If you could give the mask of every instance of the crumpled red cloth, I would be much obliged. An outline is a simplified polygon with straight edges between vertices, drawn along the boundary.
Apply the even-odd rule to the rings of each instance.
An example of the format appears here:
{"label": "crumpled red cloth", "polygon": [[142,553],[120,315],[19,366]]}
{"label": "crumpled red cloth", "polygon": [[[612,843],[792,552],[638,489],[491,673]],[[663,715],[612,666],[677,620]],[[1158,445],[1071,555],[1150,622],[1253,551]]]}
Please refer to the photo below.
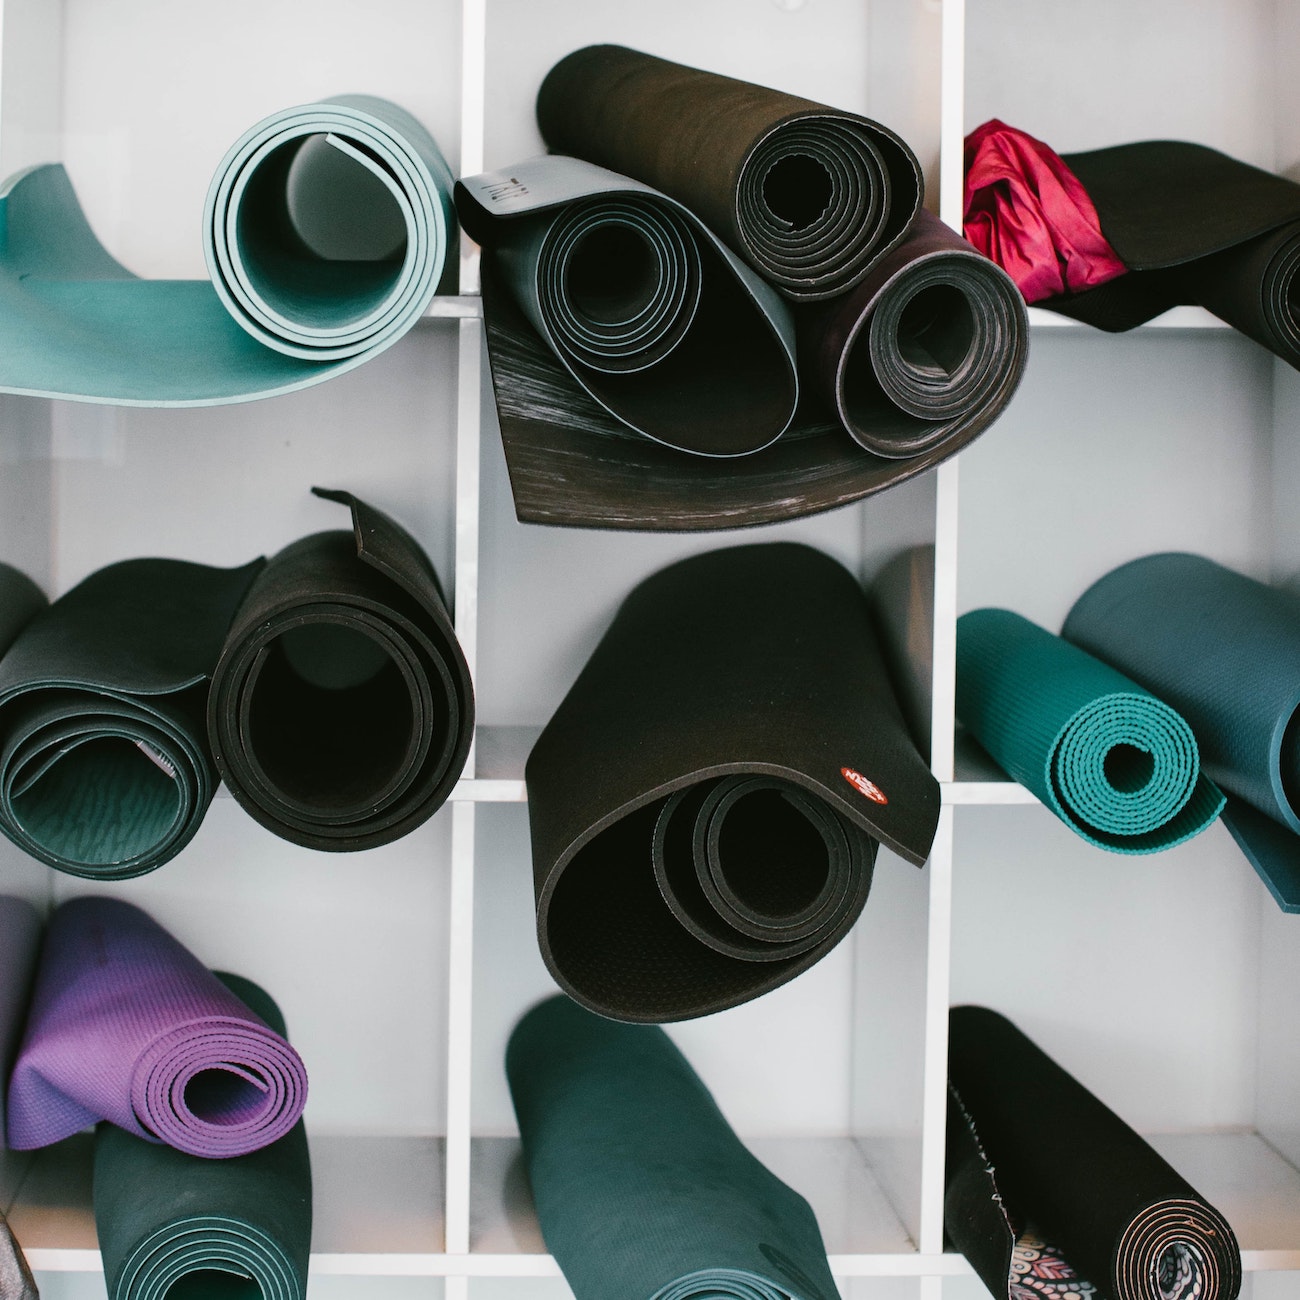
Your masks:
{"label": "crumpled red cloth", "polygon": [[1048,145],[994,118],[972,131],[965,139],[964,237],[978,250],[1002,267],[1019,287],[1027,303],[1093,287],[1123,275],[1128,269],[1105,239],[1095,207],[1077,177]]}

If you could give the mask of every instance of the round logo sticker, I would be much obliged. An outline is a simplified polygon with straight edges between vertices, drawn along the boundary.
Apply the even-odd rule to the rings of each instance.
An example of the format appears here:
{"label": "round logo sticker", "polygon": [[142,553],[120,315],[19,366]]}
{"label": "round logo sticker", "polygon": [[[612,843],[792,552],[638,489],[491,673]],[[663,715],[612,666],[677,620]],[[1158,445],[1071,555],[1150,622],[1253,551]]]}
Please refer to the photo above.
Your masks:
{"label": "round logo sticker", "polygon": [[854,769],[844,766],[841,770],[844,777],[859,793],[876,803],[885,806],[888,802],[888,798],[880,788],[873,782]]}

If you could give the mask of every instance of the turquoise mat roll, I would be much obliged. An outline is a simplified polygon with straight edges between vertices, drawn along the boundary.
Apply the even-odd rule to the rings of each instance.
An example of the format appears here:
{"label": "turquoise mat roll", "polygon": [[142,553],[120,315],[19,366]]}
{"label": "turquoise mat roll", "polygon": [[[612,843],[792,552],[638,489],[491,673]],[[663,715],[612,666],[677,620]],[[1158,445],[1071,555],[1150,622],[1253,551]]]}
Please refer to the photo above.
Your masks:
{"label": "turquoise mat roll", "polygon": [[[13,175],[0,190],[0,391],[123,405],[202,406],[251,400],[303,388],[354,367],[396,341],[422,315],[439,282],[454,229],[450,173],[434,141],[415,119],[384,100],[347,96],[278,113],[255,126],[236,143],[214,176],[202,232],[212,281],[140,280],[108,254],[88,224],[64,168],[52,163]],[[387,232],[387,247],[376,247],[375,231]]]}
{"label": "turquoise mat roll", "polygon": [[964,614],[957,622],[957,716],[1010,775],[1035,794],[1083,839],[1117,853],[1149,853],[1169,848],[1203,831],[1222,812],[1225,797],[1200,771],[1199,755],[1192,729],[1176,711],[1109,666],[1017,614],[1003,609],[981,609]]}

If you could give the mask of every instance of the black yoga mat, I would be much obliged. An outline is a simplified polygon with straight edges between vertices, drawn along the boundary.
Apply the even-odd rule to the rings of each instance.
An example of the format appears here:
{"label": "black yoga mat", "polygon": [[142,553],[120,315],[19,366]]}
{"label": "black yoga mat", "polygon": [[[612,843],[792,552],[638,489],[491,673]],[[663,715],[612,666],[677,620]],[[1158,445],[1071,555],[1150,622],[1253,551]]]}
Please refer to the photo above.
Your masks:
{"label": "black yoga mat", "polygon": [[[148,872],[177,855],[197,831],[217,785],[203,721],[208,683],[232,617],[263,561],[228,571],[169,559],[136,559],[114,564],[94,573],[24,625],[0,660],[0,831],[35,858],[70,874],[97,879],[122,879]],[[21,588],[25,610],[40,607],[29,583]]]}
{"label": "black yoga mat", "polygon": [[735,1136],[708,1091],[661,1029],[645,1026],[615,1025],[558,996],[532,1009],[516,1026],[507,1048],[506,1067],[542,1234],[578,1300],[839,1300],[818,1226],[808,1203],[761,1164]]}
{"label": "black yoga mat", "polygon": [[535,746],[526,766],[540,950],[555,979],[575,1000],[605,1016],[628,1021],[671,1021],[717,1012],[775,988],[815,963],[847,933],[866,902],[878,840],[919,866],[929,854],[939,810],[939,789],[907,732],[862,591],[842,565],[807,546],[779,543],[724,549],[681,561],[644,580],[631,594]]}
{"label": "black yoga mat", "polygon": [[345,492],[314,489],[317,495],[350,507],[353,530],[318,533],[289,545],[265,565],[239,609],[215,669],[206,713],[216,764],[235,798],[253,817],[282,838],[316,849],[351,851],[383,845],[415,829],[442,806],[463,768],[474,729],[473,687],[433,567],[413,538],[391,518]]}
{"label": "black yoga mat", "polygon": [[[708,456],[732,457],[752,453],[777,439],[793,418],[798,394],[793,321],[778,296],[740,262],[685,207],[637,182],[574,158],[543,157],[457,182],[456,201],[464,228],[489,251],[499,280],[567,373],[569,388],[586,393],[627,427],[678,450]],[[491,348],[494,380],[512,389],[516,400],[550,409],[543,380],[526,369],[516,371]],[[498,310],[495,295],[484,299],[485,313]]]}
{"label": "black yoga mat", "polygon": [[1044,300],[1041,305],[1104,330],[1123,332],[1179,304],[1199,304],[1292,364],[1300,366],[1300,185],[1198,144],[1175,141],[1147,141],[1063,156],[1096,207],[1102,231],[1130,272],[1091,290]]}
{"label": "black yoga mat", "polygon": [[1032,1263],[1047,1242],[1057,1259],[1070,1267],[1071,1289],[1085,1296],[1097,1290],[1110,1300],[1232,1300],[1241,1288],[1241,1254],[1229,1223],[1123,1121],[1000,1014],[982,1007],[957,1007],[950,1013],[948,1149],[945,1202],[945,1230],[996,1298],[1027,1290],[1052,1291],[1050,1284],[1034,1288]]}
{"label": "black yoga mat", "polygon": [[[252,1154],[221,1160],[205,1159],[146,1141],[105,1122],[98,1126],[95,1137],[93,1191],[96,1225],[110,1300],[160,1300],[183,1294],[196,1300],[304,1300],[312,1223],[311,1175],[306,1131],[301,1119],[286,1136]],[[218,978],[281,1036],[287,1032],[277,1005],[259,986],[238,976],[222,974]]]}
{"label": "black yoga mat", "polygon": [[1167,552],[1139,558],[1105,575],[1081,596],[1066,619],[1063,635],[1115,666],[1177,709],[1195,731],[1205,771],[1229,795],[1222,819],[1284,912],[1300,911],[1300,596],[1269,587],[1197,555]]}
{"label": "black yoga mat", "polygon": [[970,442],[996,419],[1016,391],[1028,359],[1028,318],[1022,296],[1007,274],[929,212],[921,211],[903,241],[874,265],[854,290],[820,307],[803,309],[798,317],[801,356],[820,393],[859,444],[879,456],[896,460],[935,451],[949,456]]}
{"label": "black yoga mat", "polygon": [[900,138],[878,122],[804,99],[611,44],[578,49],[551,68],[539,91],[536,118],[551,151],[576,156],[640,180],[689,207],[769,282],[793,299],[817,300],[843,293],[861,280],[873,262],[899,241],[920,208],[922,184],[918,159]]}

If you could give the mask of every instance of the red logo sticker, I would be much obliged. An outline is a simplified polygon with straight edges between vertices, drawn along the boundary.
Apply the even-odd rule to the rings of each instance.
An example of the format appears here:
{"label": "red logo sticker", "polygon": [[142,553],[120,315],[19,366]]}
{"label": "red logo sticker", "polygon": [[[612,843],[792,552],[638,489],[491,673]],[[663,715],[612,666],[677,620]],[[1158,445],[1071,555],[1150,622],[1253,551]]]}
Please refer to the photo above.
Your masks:
{"label": "red logo sticker", "polygon": [[888,798],[878,786],[860,773],[850,767],[842,767],[841,772],[844,777],[859,793],[876,803],[883,805],[888,804]]}

